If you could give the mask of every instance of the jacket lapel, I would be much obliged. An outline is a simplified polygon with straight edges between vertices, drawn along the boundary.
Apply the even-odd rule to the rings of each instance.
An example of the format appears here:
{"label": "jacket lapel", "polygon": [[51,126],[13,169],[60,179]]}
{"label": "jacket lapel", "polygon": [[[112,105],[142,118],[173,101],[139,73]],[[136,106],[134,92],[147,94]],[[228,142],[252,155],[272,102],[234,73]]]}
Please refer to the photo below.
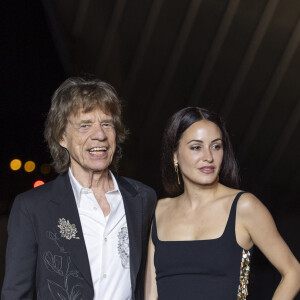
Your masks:
{"label": "jacket lapel", "polygon": [[85,244],[80,220],[78,211],[75,199],[72,188],[70,182],[68,174],[64,174],[57,178],[58,184],[57,190],[54,192],[56,196],[53,201],[58,204],[58,209],[57,213],[59,218],[63,218],[76,226],[77,231],[76,236],[80,239],[74,238],[68,239],[61,237],[60,241],[63,245],[65,250],[69,253],[71,260],[76,266],[83,276],[88,283],[93,287],[90,269],[89,264],[88,256]]}
{"label": "jacket lapel", "polygon": [[[58,204],[58,210],[57,212],[58,218],[63,218],[69,220],[70,224],[75,224],[77,231],[76,237],[80,239],[73,238],[69,240],[63,237],[59,240],[63,244],[64,248],[69,254],[72,261],[84,277],[87,282],[93,287],[88,257],[77,207],[75,199],[68,175],[67,173],[57,177],[57,184],[52,201]],[[140,267],[142,243],[142,200],[140,196],[130,183],[127,182],[124,178],[114,174],[116,178],[119,188],[123,198],[125,212],[128,229],[130,253],[130,272],[133,293],[135,290],[136,278]]]}
{"label": "jacket lapel", "polygon": [[141,260],[142,238],[142,200],[136,190],[123,178],[114,174],[116,178],[119,188],[123,198],[129,237],[130,259],[130,271],[132,287],[133,293],[135,290],[136,279],[139,269]]}

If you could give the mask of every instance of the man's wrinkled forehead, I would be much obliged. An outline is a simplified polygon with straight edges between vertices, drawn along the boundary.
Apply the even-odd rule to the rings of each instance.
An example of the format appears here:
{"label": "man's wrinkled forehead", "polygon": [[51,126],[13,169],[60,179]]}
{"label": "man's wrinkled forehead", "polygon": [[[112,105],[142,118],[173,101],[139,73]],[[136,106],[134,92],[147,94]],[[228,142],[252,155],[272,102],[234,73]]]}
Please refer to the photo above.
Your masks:
{"label": "man's wrinkled forehead", "polygon": [[111,115],[111,114],[108,109],[98,103],[90,103],[88,104],[85,102],[81,103],[77,103],[73,105],[68,116],[68,118],[72,116],[74,117],[78,117],[80,114],[85,113],[83,114],[91,112],[95,110],[99,110],[105,114],[107,115]]}

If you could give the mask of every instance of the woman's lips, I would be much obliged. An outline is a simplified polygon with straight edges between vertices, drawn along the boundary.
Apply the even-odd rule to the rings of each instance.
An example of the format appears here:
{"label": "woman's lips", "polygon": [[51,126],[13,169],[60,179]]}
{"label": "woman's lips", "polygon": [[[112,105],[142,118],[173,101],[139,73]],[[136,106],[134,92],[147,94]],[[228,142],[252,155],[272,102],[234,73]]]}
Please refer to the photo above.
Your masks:
{"label": "woman's lips", "polygon": [[199,169],[202,173],[209,174],[214,172],[215,168],[211,166],[207,166],[203,167]]}

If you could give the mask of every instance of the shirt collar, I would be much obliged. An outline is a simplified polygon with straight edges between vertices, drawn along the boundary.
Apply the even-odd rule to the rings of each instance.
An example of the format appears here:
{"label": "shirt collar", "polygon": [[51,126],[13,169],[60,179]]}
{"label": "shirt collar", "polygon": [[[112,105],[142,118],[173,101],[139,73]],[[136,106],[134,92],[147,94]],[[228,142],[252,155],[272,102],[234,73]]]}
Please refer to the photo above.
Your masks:
{"label": "shirt collar", "polygon": [[[69,168],[68,172],[70,180],[70,181],[73,191],[76,203],[79,208],[80,204],[81,193],[84,191],[92,192],[92,190],[88,188],[84,188],[77,180],[72,173],[71,168]],[[115,178],[112,172],[109,169],[109,175],[111,176],[113,183],[113,189],[105,193],[108,194],[118,192],[120,193],[119,187]]]}

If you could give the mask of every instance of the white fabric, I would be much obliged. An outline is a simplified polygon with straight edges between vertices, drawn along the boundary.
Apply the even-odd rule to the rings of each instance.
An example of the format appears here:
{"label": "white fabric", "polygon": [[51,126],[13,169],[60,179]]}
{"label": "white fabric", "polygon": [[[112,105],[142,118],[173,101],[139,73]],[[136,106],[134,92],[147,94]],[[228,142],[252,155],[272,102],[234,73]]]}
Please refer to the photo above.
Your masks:
{"label": "white fabric", "polygon": [[116,181],[112,173],[110,172],[114,185],[114,189],[105,194],[107,200],[110,206],[110,214],[105,218],[92,190],[81,186],[69,168],[69,175],[76,202],[78,209],[90,266],[94,289],[94,300],[128,300],[132,297],[129,263],[129,242],[126,218],[122,196],[120,192]]}

